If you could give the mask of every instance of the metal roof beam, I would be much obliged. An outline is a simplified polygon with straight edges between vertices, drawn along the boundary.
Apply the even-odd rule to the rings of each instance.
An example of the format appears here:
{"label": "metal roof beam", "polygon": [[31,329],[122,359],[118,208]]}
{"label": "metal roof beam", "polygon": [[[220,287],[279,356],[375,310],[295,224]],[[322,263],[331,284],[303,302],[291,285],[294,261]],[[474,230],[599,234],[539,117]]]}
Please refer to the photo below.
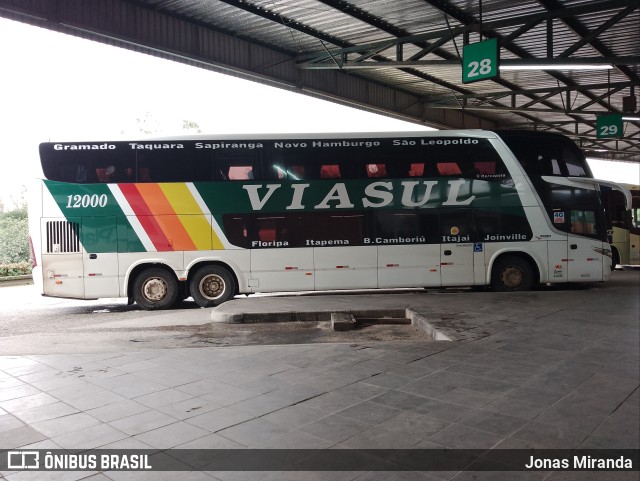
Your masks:
{"label": "metal roof beam", "polygon": [[[456,103],[450,103],[445,105],[441,104],[437,104],[425,103],[430,108],[458,110],[481,111],[509,112],[518,113],[523,112],[572,115],[592,115],[609,113],[608,110],[587,111],[575,109],[568,109],[556,107],[542,107],[536,108],[532,107],[505,105],[499,105],[495,104],[487,105],[483,102],[477,104],[471,103],[460,105]],[[570,122],[574,124],[575,120]],[[544,122],[539,120],[539,122]]]}
{"label": "metal roof beam", "polygon": [[[581,38],[585,38],[589,36],[591,32],[575,18],[569,17],[563,17],[561,20]],[[599,53],[605,56],[609,56],[613,54],[612,51],[595,38],[591,38],[588,43],[592,47]],[[557,0],[538,0],[539,3],[546,8],[552,10],[558,8],[560,4]],[[619,66],[618,69],[631,80],[638,80],[639,78],[634,71],[623,66]],[[625,9],[632,8],[638,8],[640,5],[640,0],[627,0],[626,4],[624,5]]]}
{"label": "metal roof beam", "polygon": [[[513,26],[522,25],[526,26],[531,25],[528,30],[540,22],[550,19],[560,19],[573,16],[617,9],[629,6],[629,1],[637,4],[640,0],[608,0],[606,1],[595,1],[575,7],[559,8],[545,13],[525,15],[513,18],[484,22],[482,27],[488,31]],[[422,34],[402,36],[397,33],[391,33],[398,38],[356,46],[332,50],[330,54],[337,55],[344,53],[362,52],[363,48],[372,49],[390,42],[395,44],[416,43],[422,41],[438,39],[449,36],[457,36],[466,32],[477,32],[478,25],[474,18],[464,14],[465,18],[469,19],[467,24],[455,27],[450,30],[442,29]],[[323,50],[319,50],[315,52],[304,53],[297,57],[300,62],[317,57],[325,57],[329,54]],[[443,2],[427,2],[433,4],[437,4],[442,6]],[[509,39],[512,35],[507,35],[504,39]],[[353,14],[348,10],[343,13]],[[462,21],[454,16],[457,20]]]}
{"label": "metal roof beam", "polygon": [[[372,26],[398,37],[406,37],[409,32],[394,26],[361,9],[341,0],[317,0]],[[447,29],[448,36],[442,37],[433,45],[420,41],[410,42],[424,49],[418,54],[420,57],[432,52],[448,61],[459,62],[459,58],[437,47],[454,38],[455,34]],[[317,56],[309,61],[298,65],[304,69],[319,69],[325,66],[334,69],[345,65],[346,53],[341,53],[338,60],[335,56],[326,57],[323,53],[322,58],[330,58],[330,62],[322,62]],[[445,86],[450,90],[460,92],[465,89],[456,85],[446,83],[436,77],[429,75],[429,81],[438,85]],[[413,76],[427,79],[422,71],[414,69],[410,63],[396,67]],[[370,58],[375,58],[379,62],[362,62],[358,61],[351,63],[357,68],[361,65],[365,67],[371,64],[387,63],[384,61],[379,63],[380,57],[371,55]],[[516,88],[516,86],[500,78],[492,80],[506,88]],[[361,55],[358,60],[364,59],[367,54],[360,50]],[[375,47],[386,46],[390,43],[383,43]],[[526,114],[520,114],[527,118]]]}
{"label": "metal roof beam", "polygon": [[[345,61],[340,57],[332,57],[335,61],[311,63],[299,63],[298,66],[302,69],[378,69],[412,67],[448,67],[461,65],[461,59],[393,61],[395,60],[373,61]],[[585,64],[608,65],[640,65],[640,56],[613,56],[611,57],[590,57],[540,58],[501,59],[500,65],[512,67],[535,66],[551,66],[551,69],[542,69],[552,71],[554,65],[576,65]],[[364,55],[358,58],[371,58],[375,52],[368,56]],[[384,49],[391,47],[387,45]]]}
{"label": "metal roof beam", "polygon": [[[271,11],[265,8],[258,7],[241,0],[219,0],[225,3],[259,16],[268,20],[282,24],[292,29],[311,36],[325,42],[340,46],[344,49],[354,47],[352,44],[336,37],[312,28],[294,20]],[[403,71],[423,80],[439,85],[452,90],[464,93],[469,93],[470,91],[453,84],[443,81],[435,77],[414,69],[404,68]],[[327,52],[330,50],[325,47],[325,58],[331,58],[333,66],[337,68],[335,62],[340,62]],[[366,57],[366,51],[356,46],[354,52],[359,52]],[[389,59],[374,54],[372,58],[385,61]],[[342,9],[349,5],[344,2],[326,2],[328,3],[342,4]],[[394,43],[389,42],[379,43],[378,47],[388,46]],[[386,28],[391,27],[385,21]],[[376,18],[371,16],[372,19]]]}
{"label": "metal roof beam", "polygon": [[616,14],[596,29],[592,31],[587,35],[582,38],[573,45],[560,54],[558,57],[568,57],[573,53],[577,51],[584,46],[591,43],[595,38],[622,19],[627,16],[638,8],[638,5],[631,5]]}
{"label": "metal roof beam", "polygon": [[[443,39],[453,38],[462,32],[470,30],[477,30],[478,26],[474,17],[469,15],[444,0],[424,0],[429,4],[451,16],[466,26],[440,32],[442,36],[441,42],[445,43]],[[379,68],[383,67],[396,68],[424,66],[423,61],[415,60],[410,60],[406,62],[386,62],[382,65],[378,62],[365,62],[351,63],[342,61],[349,52],[343,48],[339,56],[342,63],[338,62],[343,69],[358,68]],[[520,17],[516,20],[521,24],[526,18],[525,25],[529,28],[521,28],[519,34],[523,33],[531,27],[527,23],[531,24],[535,21],[560,17],[559,12],[566,13],[569,9],[557,8],[553,12],[549,11],[544,14],[533,17]],[[297,58],[300,68],[319,69],[325,67],[333,69],[339,68],[335,61],[327,62],[318,62],[321,58],[312,57],[313,64],[303,62],[306,56]],[[630,6],[628,2],[611,1],[613,2],[590,2],[590,6],[596,11],[600,11]],[[367,21],[360,13],[355,14],[347,8],[348,4],[341,1],[323,0],[325,4],[338,6],[340,10],[362,20]],[[550,60],[535,59],[523,49],[513,46],[507,49],[529,62],[533,61],[548,62]],[[568,86],[578,85],[569,78],[557,72],[550,72],[550,75]],[[505,40],[505,47],[517,37],[513,34],[505,39],[494,33],[487,36],[495,36],[501,41]],[[492,79],[498,84],[514,90],[518,87],[500,79]],[[410,36],[397,40],[417,44],[418,36]],[[381,26],[388,32],[398,36],[402,31],[390,29],[387,24]],[[634,58],[613,60],[610,58],[608,62],[615,61],[621,63],[638,61]],[[553,109],[553,105],[542,101],[545,99],[537,99],[531,94],[524,94],[529,95],[531,99],[539,101]],[[496,21],[493,25],[484,24],[482,29],[499,28]],[[572,15],[584,14],[587,10],[581,10],[579,14],[577,9],[572,9]],[[594,62],[606,62],[602,58],[596,58]],[[328,58],[327,52],[323,52],[322,58]],[[364,45],[357,49],[362,54]],[[394,40],[390,39],[384,43],[387,45]],[[460,88],[451,88],[452,91],[460,91]],[[630,0],[634,3],[640,3],[640,0]],[[584,94],[589,97],[594,98],[587,93]],[[577,61],[584,62],[585,58]],[[567,62],[576,61],[566,59]],[[414,73],[412,69],[409,73]],[[373,47],[372,43],[369,47]]]}
{"label": "metal roof beam", "polygon": [[621,90],[626,87],[616,87],[609,89],[604,93],[594,99],[592,99],[576,108],[577,111],[581,111],[597,102],[599,102],[603,100],[607,97]]}
{"label": "metal roof beam", "polygon": [[[538,94],[555,93],[559,93],[568,91],[573,92],[581,92],[611,88],[630,88],[636,86],[640,86],[640,82],[626,81],[625,82],[601,83],[546,88],[526,89],[495,92],[487,92],[462,95],[456,95],[456,100],[482,99],[489,98],[499,98],[514,95],[522,95],[530,93]],[[424,96],[424,100],[428,102],[449,101],[451,97],[450,93],[445,95]]]}

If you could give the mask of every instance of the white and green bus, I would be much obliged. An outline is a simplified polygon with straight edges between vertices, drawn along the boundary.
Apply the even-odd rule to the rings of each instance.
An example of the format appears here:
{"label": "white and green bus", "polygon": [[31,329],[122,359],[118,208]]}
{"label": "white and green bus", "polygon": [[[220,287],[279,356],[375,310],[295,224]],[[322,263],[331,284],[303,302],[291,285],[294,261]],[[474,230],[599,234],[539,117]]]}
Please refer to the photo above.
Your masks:
{"label": "white and green bus", "polygon": [[33,279],[45,296],[89,299],[124,296],[146,309],[162,309],[190,296],[201,306],[214,306],[240,293],[341,289],[458,286],[490,286],[497,291],[529,290],[539,283],[604,282],[610,275],[611,254],[599,191],[583,155],[570,139],[552,134],[471,130],[372,134],[265,135],[134,141],[41,143],[40,152],[44,177],[30,206],[30,232],[34,255]]}
{"label": "white and green bus", "polygon": [[640,186],[631,184],[624,184],[631,194],[631,209],[629,210],[625,196],[618,190],[607,187],[601,189],[608,227],[609,242],[612,250],[612,270],[618,266],[622,268],[640,268]]}

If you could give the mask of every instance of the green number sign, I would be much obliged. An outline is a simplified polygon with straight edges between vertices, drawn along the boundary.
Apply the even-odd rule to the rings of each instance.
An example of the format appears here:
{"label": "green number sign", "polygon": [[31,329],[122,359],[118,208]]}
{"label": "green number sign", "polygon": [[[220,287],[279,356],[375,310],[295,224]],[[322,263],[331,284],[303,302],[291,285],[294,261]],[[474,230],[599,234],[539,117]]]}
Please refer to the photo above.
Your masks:
{"label": "green number sign", "polygon": [[622,124],[622,114],[611,114],[609,115],[602,115],[597,117],[597,138],[601,138],[622,137],[623,133]]}
{"label": "green number sign", "polygon": [[485,41],[467,45],[463,47],[462,83],[469,83],[490,78],[498,77],[499,57],[498,40],[494,38]]}

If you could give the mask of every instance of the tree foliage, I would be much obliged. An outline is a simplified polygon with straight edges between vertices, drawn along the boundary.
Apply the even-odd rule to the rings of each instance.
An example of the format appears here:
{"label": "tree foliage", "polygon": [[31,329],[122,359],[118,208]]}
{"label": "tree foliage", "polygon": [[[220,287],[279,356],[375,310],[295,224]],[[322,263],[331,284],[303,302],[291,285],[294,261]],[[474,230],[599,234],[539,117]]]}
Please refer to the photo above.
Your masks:
{"label": "tree foliage", "polygon": [[25,208],[21,208],[3,214],[0,218],[0,263],[3,264],[25,262],[29,259],[28,232],[28,226],[27,213]]}

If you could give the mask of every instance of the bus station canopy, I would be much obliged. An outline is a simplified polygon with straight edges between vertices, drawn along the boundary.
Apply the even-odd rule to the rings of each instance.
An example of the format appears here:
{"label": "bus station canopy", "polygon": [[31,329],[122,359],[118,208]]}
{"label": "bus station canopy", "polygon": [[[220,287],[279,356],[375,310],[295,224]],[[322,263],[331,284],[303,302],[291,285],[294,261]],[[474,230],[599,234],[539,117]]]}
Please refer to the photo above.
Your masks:
{"label": "bus station canopy", "polygon": [[[515,2],[500,0],[347,0],[0,0],[0,16],[299,92],[437,128],[527,129],[558,132],[572,137],[589,157],[640,162],[640,116],[637,99],[640,91],[640,0],[523,0]],[[499,58],[463,58],[465,46],[483,41],[499,53]],[[621,129],[598,126],[598,117],[609,114],[623,114]]]}

